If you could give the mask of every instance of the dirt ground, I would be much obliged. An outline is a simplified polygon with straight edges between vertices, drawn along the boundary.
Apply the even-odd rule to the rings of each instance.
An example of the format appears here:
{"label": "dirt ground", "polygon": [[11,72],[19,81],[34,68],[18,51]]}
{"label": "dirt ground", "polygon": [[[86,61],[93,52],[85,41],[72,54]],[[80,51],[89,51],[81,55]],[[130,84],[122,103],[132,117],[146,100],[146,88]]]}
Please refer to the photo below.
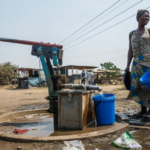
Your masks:
{"label": "dirt ground", "polygon": [[25,105],[36,104],[40,103],[44,103],[48,104],[48,102],[45,98],[47,95],[48,97],[48,89],[46,88],[32,88],[23,90],[21,89],[16,89],[15,86],[8,86],[6,87],[1,87],[0,90],[0,103],[1,101],[0,108],[0,115],[13,111],[18,108]]}
{"label": "dirt ground", "polygon": [[[1,101],[0,108],[0,115],[4,114],[5,113],[13,111],[18,109],[19,110],[23,110],[27,108],[21,107],[22,106],[27,106],[33,104],[33,107],[30,109],[36,109],[38,108],[38,104],[40,104],[40,106],[44,108],[48,107],[48,102],[45,98],[47,95],[48,97],[48,89],[46,88],[39,88],[21,89],[16,89],[16,86],[7,86],[3,87],[0,87],[0,103]],[[123,85],[105,85],[107,86],[102,86],[104,94],[105,93],[112,93],[116,95],[116,111],[120,112],[124,112],[126,108],[127,109],[138,109],[139,107],[139,105],[133,101],[127,100],[125,100],[128,94],[128,93],[127,89],[126,91]]]}
{"label": "dirt ground", "polygon": [[[17,90],[15,86],[7,86],[3,87],[0,87],[0,115],[10,112],[19,110],[19,111],[27,109],[31,109],[48,108],[48,101],[44,98],[49,95],[48,94],[48,89],[46,88],[32,88],[23,90],[19,89],[18,88]],[[107,86],[102,86],[104,94],[105,93],[112,93],[116,95],[116,111],[119,112],[130,112],[130,110],[134,110],[138,111],[139,109],[139,105],[134,102],[135,101],[125,100],[128,94],[128,93],[127,89],[126,91],[123,85],[105,85]],[[54,150],[62,150],[62,145],[57,143],[18,143],[3,141],[0,140],[0,150],[15,150],[19,149],[18,145],[23,150]],[[91,143],[91,150],[95,148],[93,146]],[[115,148],[108,148],[108,150],[111,149],[115,150]],[[107,150],[106,148],[103,149]],[[101,150],[104,148],[100,149]]]}

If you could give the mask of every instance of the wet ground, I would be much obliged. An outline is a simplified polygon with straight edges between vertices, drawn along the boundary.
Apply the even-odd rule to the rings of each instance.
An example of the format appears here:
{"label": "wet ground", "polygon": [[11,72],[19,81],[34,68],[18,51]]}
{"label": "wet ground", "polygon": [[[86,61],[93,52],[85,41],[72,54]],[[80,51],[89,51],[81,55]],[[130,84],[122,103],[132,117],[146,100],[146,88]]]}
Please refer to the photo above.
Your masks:
{"label": "wet ground", "polygon": [[22,130],[24,129],[28,129],[29,131],[25,133],[24,134],[24,135],[39,136],[49,136],[54,132],[54,128],[53,124],[54,120],[53,117],[50,117],[50,114],[41,115],[39,114],[33,114],[31,115],[23,116],[16,118],[14,118],[8,122],[0,123],[0,130],[5,132],[8,133],[13,134],[17,134],[12,132],[14,131],[12,130],[18,129]]}
{"label": "wet ground", "polygon": [[20,111],[27,110],[31,110],[34,109],[32,110],[37,109],[42,109],[47,108],[48,110],[49,106],[49,103],[37,103],[39,104],[35,104],[25,105],[13,110],[14,111]]}
{"label": "wet ground", "polygon": [[[3,150],[16,150],[20,148],[23,150],[63,150],[63,147],[65,147],[65,144],[61,142],[45,143],[24,143],[12,142],[0,141],[0,149]],[[83,145],[84,143],[85,149],[86,150],[122,150],[119,148],[117,148],[112,145],[111,146],[111,141],[116,139],[120,136],[119,133],[118,134],[114,134],[108,135],[107,136],[95,139],[82,140]],[[137,132],[132,133],[132,135],[141,146],[142,144],[142,150],[150,150],[150,130],[137,130],[133,128],[129,128],[128,131],[135,131]]]}
{"label": "wet ground", "polygon": [[[4,132],[12,134],[17,134],[12,131],[17,128],[18,129],[28,129],[29,131],[25,133],[24,134],[24,135],[35,136],[52,136],[69,135],[85,133],[89,132],[94,131],[110,128],[110,126],[100,127],[96,127],[96,126],[95,122],[94,122],[90,124],[82,130],[68,130],[58,129],[58,125],[56,116],[52,116],[54,115],[47,113],[43,113],[45,114],[34,114],[12,118],[9,122],[5,122],[0,124],[0,131],[4,131]],[[24,143],[10,142],[0,141],[0,147],[2,147],[2,150],[15,150],[20,148],[23,150],[27,150],[31,149],[38,150],[63,150],[64,145],[63,142],[45,143],[27,143],[29,144]],[[109,134],[103,137],[92,138],[88,139],[81,140],[85,146],[85,150],[120,150],[120,148],[115,147],[111,144],[113,140],[115,140],[121,136],[121,133],[117,133],[113,134]],[[144,130],[137,128],[129,127],[127,129],[136,141],[141,145],[142,145],[142,150],[149,150],[150,148],[150,129]],[[113,125],[112,126],[116,126],[116,123]]]}
{"label": "wet ground", "polygon": [[77,130],[63,129],[59,129],[58,126],[58,114],[53,115],[53,114],[48,113],[46,114],[33,114],[25,116],[14,118],[8,122],[0,123],[0,131],[11,134],[17,134],[12,132],[16,129],[25,130],[23,129],[28,129],[29,131],[25,133],[24,134],[24,135],[35,136],[62,136],[78,134],[87,133],[101,130],[111,128],[109,127],[114,126],[118,123],[114,123],[113,125],[103,126],[97,126],[96,121],[93,121],[83,128],[83,130]]}

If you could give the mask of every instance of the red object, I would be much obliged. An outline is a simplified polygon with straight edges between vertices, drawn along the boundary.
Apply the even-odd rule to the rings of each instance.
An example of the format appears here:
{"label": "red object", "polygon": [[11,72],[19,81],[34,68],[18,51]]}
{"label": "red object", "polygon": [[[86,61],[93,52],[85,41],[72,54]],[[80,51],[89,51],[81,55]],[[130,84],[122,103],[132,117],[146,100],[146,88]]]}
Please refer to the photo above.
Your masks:
{"label": "red object", "polygon": [[61,45],[47,43],[37,42],[32,41],[28,41],[13,39],[9,39],[0,37],[0,41],[6,42],[17,43],[21,44],[34,45],[42,46],[51,47],[56,47],[61,49],[64,47]]}
{"label": "red object", "polygon": [[14,133],[25,134],[23,133],[30,131],[28,129],[24,129],[22,130],[18,129],[14,129],[13,132]]}

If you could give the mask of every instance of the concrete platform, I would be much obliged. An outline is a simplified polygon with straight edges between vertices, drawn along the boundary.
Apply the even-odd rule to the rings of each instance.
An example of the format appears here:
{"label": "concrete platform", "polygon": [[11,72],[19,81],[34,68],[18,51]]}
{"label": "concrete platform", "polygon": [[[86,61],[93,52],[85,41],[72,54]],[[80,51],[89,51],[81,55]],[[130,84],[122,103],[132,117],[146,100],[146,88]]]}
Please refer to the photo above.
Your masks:
{"label": "concrete platform", "polygon": [[[70,135],[66,135],[64,131],[64,135],[56,136],[55,135],[46,137],[33,136],[25,135],[15,135],[8,133],[6,133],[2,131],[0,131],[0,138],[4,140],[10,141],[25,142],[45,142],[62,141],[69,140],[86,139],[96,137],[98,137],[105,136],[105,135],[114,133],[118,131],[120,131],[128,127],[128,124],[126,123],[115,123],[115,124],[103,127],[104,126],[98,127],[96,131],[92,131],[92,130],[85,133],[79,132],[74,133],[76,134]],[[13,119],[19,117],[27,115],[36,114],[43,114],[47,113],[46,109],[43,109],[39,110],[31,110],[27,111],[15,112],[10,113],[0,116],[0,123],[7,122],[8,122]]]}

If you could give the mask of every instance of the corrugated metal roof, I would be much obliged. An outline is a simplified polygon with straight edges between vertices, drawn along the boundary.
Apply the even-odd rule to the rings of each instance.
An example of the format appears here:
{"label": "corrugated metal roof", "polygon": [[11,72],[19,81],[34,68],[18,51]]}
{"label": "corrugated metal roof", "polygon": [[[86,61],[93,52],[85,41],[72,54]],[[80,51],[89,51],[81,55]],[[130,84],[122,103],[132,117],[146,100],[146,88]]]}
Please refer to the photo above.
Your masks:
{"label": "corrugated metal roof", "polygon": [[62,66],[56,69],[63,69],[61,68],[66,69],[64,68],[69,69],[73,69],[71,68],[80,70],[87,69],[94,69],[99,67],[95,66],[83,66],[73,65],[70,65],[66,66]]}

